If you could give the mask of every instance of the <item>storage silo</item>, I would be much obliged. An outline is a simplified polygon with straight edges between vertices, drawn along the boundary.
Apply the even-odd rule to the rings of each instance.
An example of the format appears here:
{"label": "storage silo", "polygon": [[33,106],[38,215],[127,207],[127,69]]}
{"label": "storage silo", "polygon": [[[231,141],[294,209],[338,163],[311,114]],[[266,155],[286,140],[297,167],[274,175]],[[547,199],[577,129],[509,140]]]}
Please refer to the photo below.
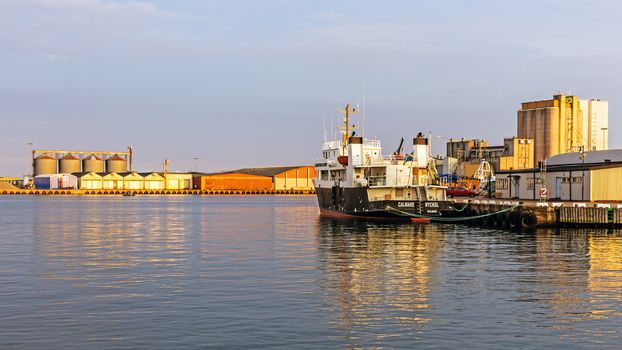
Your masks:
{"label": "storage silo", "polygon": [[105,171],[105,165],[104,160],[100,158],[93,154],[88,156],[82,160],[82,171],[85,172],[91,172],[100,173]]}
{"label": "storage silo", "polygon": [[71,154],[68,154],[59,159],[59,173],[69,174],[81,172],[81,164],[80,159]]}
{"label": "storage silo", "polygon": [[106,172],[110,173],[113,172],[118,173],[122,173],[127,172],[127,162],[125,158],[121,157],[117,154],[116,154],[106,159],[105,164],[106,162]]}
{"label": "storage silo", "polygon": [[46,153],[40,155],[34,159],[34,176],[46,174],[57,174],[57,162],[55,158]]}

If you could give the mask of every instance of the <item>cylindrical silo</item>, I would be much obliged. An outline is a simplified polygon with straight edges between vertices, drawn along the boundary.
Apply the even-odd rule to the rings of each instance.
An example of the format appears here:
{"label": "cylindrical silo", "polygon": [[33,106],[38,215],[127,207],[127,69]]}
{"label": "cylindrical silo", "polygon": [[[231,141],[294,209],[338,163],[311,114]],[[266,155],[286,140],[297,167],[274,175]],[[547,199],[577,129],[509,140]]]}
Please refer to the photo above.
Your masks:
{"label": "cylindrical silo", "polygon": [[57,174],[57,162],[55,158],[46,153],[34,158],[34,176],[46,174]]}
{"label": "cylindrical silo", "polygon": [[71,154],[68,154],[59,159],[59,173],[69,174],[81,172],[81,164],[80,159],[76,157]]}
{"label": "cylindrical silo", "polygon": [[92,154],[83,159],[82,163],[83,167],[82,166],[83,172],[91,172],[100,173],[105,171],[105,166],[104,161],[100,158],[93,154]]}
{"label": "cylindrical silo", "polygon": [[111,173],[111,172],[120,173],[127,172],[127,162],[125,158],[119,156],[119,155],[116,154],[106,159],[106,172]]}

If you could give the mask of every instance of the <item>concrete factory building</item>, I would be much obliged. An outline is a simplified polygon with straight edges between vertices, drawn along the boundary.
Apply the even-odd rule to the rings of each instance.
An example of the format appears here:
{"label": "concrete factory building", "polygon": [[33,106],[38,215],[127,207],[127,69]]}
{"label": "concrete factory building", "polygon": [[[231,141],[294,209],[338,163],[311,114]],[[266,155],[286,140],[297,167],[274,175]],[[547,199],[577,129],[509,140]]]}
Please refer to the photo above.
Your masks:
{"label": "concrete factory building", "polygon": [[602,150],[608,149],[608,102],[597,99],[580,99],[576,96],[560,94],[549,100],[527,102],[523,103],[517,113],[517,138],[534,139],[534,158],[536,162],[541,161],[558,154],[583,150],[587,151]]}
{"label": "concrete factory building", "polygon": [[534,168],[500,172],[496,174],[496,186],[497,196],[501,198],[534,199],[546,198],[570,201],[622,201],[622,174],[622,149],[601,151],[583,152],[574,152],[561,154],[551,157],[546,164],[546,169]]}
{"label": "concrete factory building", "polygon": [[200,176],[200,190],[222,190],[255,191],[290,190],[309,191],[313,189],[312,180],[316,175],[314,166],[293,166],[285,167],[250,168],[221,173],[211,174]]}

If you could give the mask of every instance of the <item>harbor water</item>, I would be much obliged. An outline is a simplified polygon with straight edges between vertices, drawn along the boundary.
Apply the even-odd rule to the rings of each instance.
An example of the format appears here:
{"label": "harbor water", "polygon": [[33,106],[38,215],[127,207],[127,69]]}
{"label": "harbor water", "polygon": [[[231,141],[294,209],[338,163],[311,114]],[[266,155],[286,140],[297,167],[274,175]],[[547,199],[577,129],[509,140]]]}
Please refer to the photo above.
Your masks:
{"label": "harbor water", "polygon": [[3,196],[0,200],[0,349],[340,349],[363,348],[503,349],[508,348],[622,349],[622,235],[621,231],[561,229],[521,233],[456,225],[419,225],[335,220],[319,217],[316,199],[311,196],[187,196],[81,197]]}

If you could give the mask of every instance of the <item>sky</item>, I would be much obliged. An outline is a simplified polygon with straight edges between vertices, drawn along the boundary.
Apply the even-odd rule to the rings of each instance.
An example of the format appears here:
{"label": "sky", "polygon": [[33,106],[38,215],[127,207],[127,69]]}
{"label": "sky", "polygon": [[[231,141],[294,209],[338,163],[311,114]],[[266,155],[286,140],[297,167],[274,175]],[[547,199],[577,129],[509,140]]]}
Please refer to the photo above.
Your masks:
{"label": "sky", "polygon": [[164,159],[170,159],[170,170],[215,171],[248,167],[312,164],[320,155],[325,128],[335,124],[337,108],[349,103],[364,108],[365,137],[381,139],[387,154],[397,147],[400,137],[411,138],[420,131],[436,134],[433,153],[444,153],[445,137],[483,138],[495,145],[516,134],[516,112],[521,102],[550,98],[560,90],[588,98],[608,99],[610,148],[622,148],[621,122],[617,116],[622,112],[622,20],[622,3],[615,1],[539,0],[396,0],[392,1],[284,0],[240,1],[176,0],[162,1],[46,0],[0,0],[0,176],[21,176],[30,172],[29,141],[37,149],[124,150],[130,144],[135,150],[135,168],[142,171],[161,170]]}

